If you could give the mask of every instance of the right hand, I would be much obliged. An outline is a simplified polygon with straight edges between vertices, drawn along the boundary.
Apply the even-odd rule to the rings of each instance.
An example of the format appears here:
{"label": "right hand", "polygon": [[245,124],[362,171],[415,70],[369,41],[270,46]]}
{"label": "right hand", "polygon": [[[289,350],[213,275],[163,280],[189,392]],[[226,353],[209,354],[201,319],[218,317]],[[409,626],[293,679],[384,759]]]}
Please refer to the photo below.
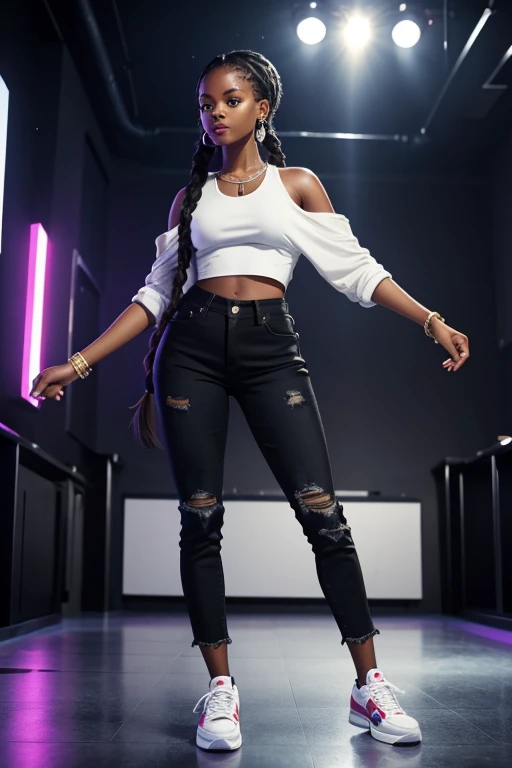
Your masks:
{"label": "right hand", "polygon": [[63,387],[68,385],[77,379],[78,375],[70,362],[62,365],[50,367],[42,371],[33,381],[32,389],[30,396],[44,399],[49,398],[53,398],[59,401],[64,394]]}

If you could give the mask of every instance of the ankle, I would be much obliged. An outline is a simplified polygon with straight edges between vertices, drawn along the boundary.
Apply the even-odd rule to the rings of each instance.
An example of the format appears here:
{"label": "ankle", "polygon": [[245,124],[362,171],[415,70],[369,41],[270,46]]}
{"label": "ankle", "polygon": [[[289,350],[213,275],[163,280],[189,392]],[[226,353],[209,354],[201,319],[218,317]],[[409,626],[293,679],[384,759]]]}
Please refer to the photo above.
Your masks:
{"label": "ankle", "polygon": [[229,670],[228,671],[208,670],[210,675],[210,682],[216,677],[220,677],[222,676],[231,678],[231,674]]}

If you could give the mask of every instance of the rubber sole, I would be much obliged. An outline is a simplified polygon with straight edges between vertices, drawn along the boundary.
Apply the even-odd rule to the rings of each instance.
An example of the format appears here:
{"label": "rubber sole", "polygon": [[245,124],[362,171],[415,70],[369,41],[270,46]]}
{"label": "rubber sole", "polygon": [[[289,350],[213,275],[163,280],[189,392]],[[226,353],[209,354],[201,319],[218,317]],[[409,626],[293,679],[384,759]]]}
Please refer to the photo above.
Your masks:
{"label": "rubber sole", "polygon": [[351,710],[349,716],[349,722],[354,726],[368,730],[370,730],[372,737],[381,742],[392,745],[397,744],[409,744],[418,743],[422,741],[421,731],[419,730],[401,735],[386,733],[379,729],[367,718]]}
{"label": "rubber sole", "polygon": [[242,737],[240,732],[236,737],[228,739],[224,738],[208,739],[204,737],[198,732],[196,736],[196,745],[202,749],[210,751],[232,751],[238,749],[242,744]]}

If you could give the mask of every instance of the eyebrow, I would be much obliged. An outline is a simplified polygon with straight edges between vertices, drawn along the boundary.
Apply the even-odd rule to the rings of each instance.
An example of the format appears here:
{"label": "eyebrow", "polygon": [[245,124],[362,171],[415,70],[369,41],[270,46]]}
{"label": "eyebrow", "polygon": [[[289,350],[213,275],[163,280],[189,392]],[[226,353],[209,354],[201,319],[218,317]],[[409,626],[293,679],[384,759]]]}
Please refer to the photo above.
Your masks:
{"label": "eyebrow", "polygon": [[[232,88],[227,90],[221,95],[226,95],[235,91],[239,91],[242,89],[235,87]],[[213,97],[210,95],[205,93],[201,93],[203,94],[200,94],[199,99],[203,97],[212,99]]]}

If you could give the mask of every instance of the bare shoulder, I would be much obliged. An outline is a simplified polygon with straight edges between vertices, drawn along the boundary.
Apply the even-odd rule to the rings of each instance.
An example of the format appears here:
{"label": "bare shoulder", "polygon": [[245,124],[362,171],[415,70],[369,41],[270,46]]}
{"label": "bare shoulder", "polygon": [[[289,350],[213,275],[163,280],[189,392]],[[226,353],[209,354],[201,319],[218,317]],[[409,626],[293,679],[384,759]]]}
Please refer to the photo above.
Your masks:
{"label": "bare shoulder", "polygon": [[183,187],[177,194],[172,204],[169,214],[168,225],[168,229],[170,230],[177,226],[179,222],[182,202],[186,191],[186,187]]}
{"label": "bare shoulder", "polygon": [[311,212],[335,212],[324,187],[319,179],[310,169],[299,167],[291,167],[289,168],[280,168],[279,171],[283,182],[293,200],[301,207],[305,210]]}

